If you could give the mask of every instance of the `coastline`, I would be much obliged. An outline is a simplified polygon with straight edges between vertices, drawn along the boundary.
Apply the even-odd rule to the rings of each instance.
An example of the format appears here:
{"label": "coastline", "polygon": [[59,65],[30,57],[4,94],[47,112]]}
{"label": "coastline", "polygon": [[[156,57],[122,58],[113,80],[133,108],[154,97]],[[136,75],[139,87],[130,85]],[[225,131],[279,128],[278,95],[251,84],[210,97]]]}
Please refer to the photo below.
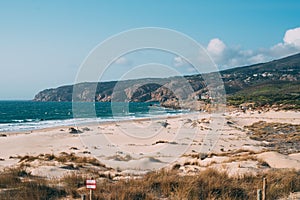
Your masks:
{"label": "coastline", "polygon": [[[168,116],[161,116],[153,118],[132,119],[126,120],[95,123],[87,123],[76,126],[83,133],[70,133],[70,128],[75,126],[61,126],[23,132],[2,132],[7,137],[0,137],[0,157],[2,160],[0,163],[1,168],[13,165],[18,163],[18,159],[9,159],[12,157],[30,155],[36,155],[49,153],[58,154],[62,152],[73,153],[80,156],[87,156],[83,151],[89,151],[88,156],[93,156],[98,158],[102,162],[113,167],[126,169],[127,163],[132,163],[137,160],[141,160],[147,164],[151,164],[148,158],[152,157],[168,164],[161,166],[164,167],[171,166],[177,162],[185,162],[186,158],[182,159],[184,155],[190,155],[198,153],[230,154],[235,151],[243,149],[246,151],[263,152],[268,150],[262,146],[263,141],[251,140],[244,130],[240,130],[245,126],[250,125],[258,121],[263,121],[275,123],[279,123],[300,124],[300,116],[299,112],[293,111],[271,111],[259,114],[257,111],[250,111],[246,113],[236,110],[224,114],[223,118],[225,122],[219,136],[212,149],[206,152],[201,152],[209,139],[205,139],[212,128],[213,118],[210,113],[191,113]],[[130,155],[132,159],[121,162],[114,159],[107,159],[119,156],[125,156]],[[176,148],[180,153],[172,153]],[[132,167],[135,165],[139,166],[139,162],[135,162]],[[166,157],[172,157],[172,159],[166,159]],[[151,170],[147,166],[145,170]],[[158,132],[153,135],[153,131]],[[216,162],[215,158],[211,160]],[[165,148],[170,148],[165,151]]]}
{"label": "coastline", "polygon": [[[48,128],[66,126],[75,126],[83,124],[101,123],[103,122],[118,121],[149,118],[156,118],[162,116],[171,116],[183,113],[189,113],[189,110],[174,110],[156,106],[154,110],[152,110],[153,108],[147,104],[143,104],[131,105],[130,112],[125,110],[115,113],[111,113],[109,104],[99,102],[98,109],[100,109],[99,106],[103,106],[104,113],[97,113],[97,117],[84,111],[79,111],[83,113],[77,113],[77,117],[72,117],[72,106],[71,102],[64,102],[61,104],[57,102],[41,102],[36,105],[29,101],[10,101],[10,105],[1,105],[4,106],[0,120],[0,133],[13,132],[24,132]],[[19,107],[23,112],[14,111],[14,109]],[[24,103],[24,108],[20,108],[23,106],[18,102]],[[137,108],[133,107],[131,106],[137,106]]]}
{"label": "coastline", "polygon": [[[68,119],[66,120],[70,121],[74,121],[75,122],[71,124],[61,125],[55,125],[47,127],[36,128],[23,130],[15,131],[0,131],[0,134],[8,135],[12,135],[27,134],[37,132],[42,132],[54,130],[64,129],[66,128],[90,126],[105,125],[119,123],[123,123],[134,121],[138,121],[159,120],[175,118],[176,118],[180,117],[184,115],[188,115],[197,113],[201,113],[197,111],[193,111],[195,112],[189,112],[172,114],[168,114],[157,116],[158,115],[152,116],[133,118],[123,117],[122,119],[118,119],[108,118],[101,121],[101,119],[99,118],[92,119],[90,118],[82,119],[82,121],[77,123],[76,122],[76,118]],[[59,120],[62,121],[66,121],[64,120]]]}
{"label": "coastline", "polygon": [[[300,122],[300,113],[296,111],[270,111],[266,112],[231,110],[223,114],[214,115],[209,113],[190,113],[171,116],[160,116],[154,119],[148,118],[97,123],[82,124],[77,127],[71,126],[54,127],[27,132],[3,133],[6,137],[0,137],[0,175],[6,173],[10,170],[19,170],[23,173],[29,174],[30,177],[38,177],[50,182],[54,180],[64,180],[70,177],[95,177],[97,182],[113,184],[117,182],[123,183],[128,181],[143,180],[150,175],[160,174],[160,176],[166,176],[171,172],[171,176],[188,178],[212,172],[220,175],[225,174],[230,179],[237,179],[249,176],[257,177],[265,175],[271,176],[283,173],[288,173],[293,176],[300,171],[300,150],[296,148],[297,152],[290,153],[280,152],[276,149],[270,147],[270,141],[250,139],[253,135],[248,127],[260,121],[278,126],[283,123],[284,127],[293,126],[298,126]],[[85,194],[86,190],[83,186],[75,189],[77,194]],[[70,127],[78,129],[83,133],[70,133]],[[223,120],[223,124],[216,129],[215,125]],[[63,199],[74,199],[72,196]],[[289,143],[282,140],[284,145]],[[286,149],[291,148],[287,144]]]}

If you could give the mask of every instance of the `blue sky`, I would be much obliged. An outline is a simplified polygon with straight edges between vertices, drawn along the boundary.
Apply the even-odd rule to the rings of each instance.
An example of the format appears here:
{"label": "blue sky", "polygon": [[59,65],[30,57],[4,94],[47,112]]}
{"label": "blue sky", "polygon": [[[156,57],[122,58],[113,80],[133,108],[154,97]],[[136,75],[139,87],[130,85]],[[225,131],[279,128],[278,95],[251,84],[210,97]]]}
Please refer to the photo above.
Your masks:
{"label": "blue sky", "polygon": [[[254,63],[267,61],[299,52],[300,26],[300,1],[295,0],[253,1],[237,1],[231,0],[227,1],[215,0],[210,1],[198,0],[183,1],[171,0],[130,0],[126,1],[106,0],[89,1],[53,0],[49,1],[25,0],[1,0],[0,5],[0,61],[1,77],[0,82],[1,86],[0,99],[31,99],[40,90],[73,83],[80,65],[93,48],[108,37],[133,28],[148,27],[159,27],[173,29],[190,36],[205,47],[221,69]],[[147,58],[133,54],[119,60],[120,67],[107,72],[106,80],[119,79],[115,74],[125,72],[135,65],[146,62]],[[175,68],[182,74],[192,73],[189,67],[178,57],[171,55],[161,55],[157,52],[152,54],[151,59]]]}

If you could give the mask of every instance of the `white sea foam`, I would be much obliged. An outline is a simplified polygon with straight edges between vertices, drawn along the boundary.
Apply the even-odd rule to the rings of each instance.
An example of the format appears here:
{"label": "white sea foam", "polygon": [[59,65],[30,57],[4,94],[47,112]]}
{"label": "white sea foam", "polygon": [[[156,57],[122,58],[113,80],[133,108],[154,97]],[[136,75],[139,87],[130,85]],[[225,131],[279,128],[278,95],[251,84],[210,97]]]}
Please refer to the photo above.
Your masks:
{"label": "white sea foam", "polygon": [[168,116],[175,115],[188,112],[187,110],[173,110],[165,108],[159,107],[153,107],[146,113],[139,112],[135,113],[134,112],[122,113],[114,113],[114,115],[109,117],[89,118],[84,118],[86,117],[80,118],[70,119],[56,120],[58,119],[53,120],[31,119],[19,119],[11,120],[11,122],[5,123],[0,123],[0,132],[14,132],[27,131],[46,128],[64,126],[74,126],[91,123],[101,123],[109,121],[117,121],[137,119],[148,118],[154,118],[162,116]]}
{"label": "white sea foam", "polygon": [[0,124],[0,132],[7,132],[26,131],[40,129],[53,127],[64,126],[75,126],[76,124],[89,123],[96,122],[99,120],[97,119],[68,119],[64,120],[51,120],[39,121],[23,122],[27,120],[17,120],[21,122],[14,123],[10,123]]}

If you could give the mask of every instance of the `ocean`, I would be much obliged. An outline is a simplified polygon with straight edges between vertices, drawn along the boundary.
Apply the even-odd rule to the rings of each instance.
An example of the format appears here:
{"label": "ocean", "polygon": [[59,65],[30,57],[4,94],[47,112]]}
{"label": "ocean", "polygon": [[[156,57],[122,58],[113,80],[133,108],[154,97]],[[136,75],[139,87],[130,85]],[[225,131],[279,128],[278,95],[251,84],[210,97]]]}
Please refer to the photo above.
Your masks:
{"label": "ocean", "polygon": [[101,122],[119,120],[124,120],[140,118],[149,118],[164,115],[172,115],[187,112],[183,110],[176,110],[160,107],[158,103],[138,103],[134,102],[126,103],[119,103],[99,102],[93,103],[85,102],[77,103],[75,113],[74,115],[72,102],[45,102],[23,101],[0,101],[0,132],[6,132],[25,131],[60,126],[69,126],[86,123]]}

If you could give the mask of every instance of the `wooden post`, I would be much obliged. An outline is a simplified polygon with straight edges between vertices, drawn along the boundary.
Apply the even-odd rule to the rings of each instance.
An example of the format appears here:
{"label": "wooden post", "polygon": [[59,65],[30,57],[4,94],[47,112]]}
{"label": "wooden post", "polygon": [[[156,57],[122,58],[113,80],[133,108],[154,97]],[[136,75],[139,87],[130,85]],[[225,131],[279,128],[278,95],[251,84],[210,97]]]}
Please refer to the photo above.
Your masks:
{"label": "wooden post", "polygon": [[92,200],[92,191],[94,190],[90,189],[90,200]]}
{"label": "wooden post", "polygon": [[257,189],[257,200],[262,200],[262,195],[261,197],[262,193],[261,189]]}
{"label": "wooden post", "polygon": [[263,185],[262,196],[262,200],[267,200],[267,196],[266,192],[267,188],[267,179],[265,178],[263,178]]}

